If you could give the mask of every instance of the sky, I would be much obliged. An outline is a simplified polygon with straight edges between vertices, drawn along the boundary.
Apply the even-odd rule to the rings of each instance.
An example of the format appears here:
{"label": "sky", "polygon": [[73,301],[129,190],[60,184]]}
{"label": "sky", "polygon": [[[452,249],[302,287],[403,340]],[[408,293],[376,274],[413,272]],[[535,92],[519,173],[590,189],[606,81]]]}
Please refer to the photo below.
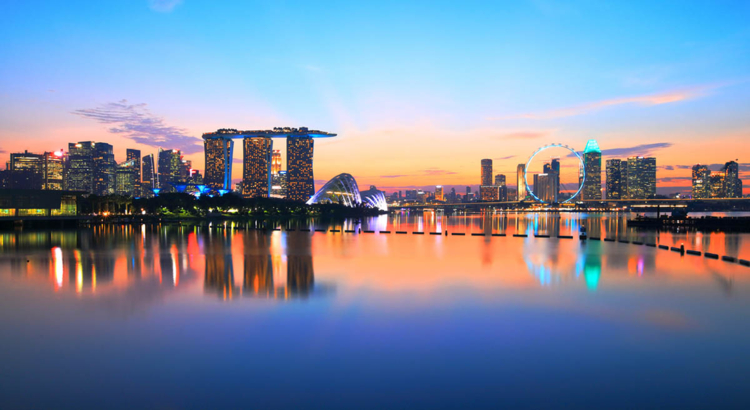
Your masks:
{"label": "sky", "polygon": [[[605,159],[641,155],[656,156],[659,193],[677,192],[690,186],[690,167],[698,162],[715,168],[732,159],[740,162],[746,193],[750,193],[750,20],[750,1],[639,1],[617,2],[583,1],[354,1],[210,1],[194,0],[28,1],[5,0],[0,4],[0,164],[5,164],[10,152],[60,150],[70,142],[94,140],[114,144],[117,162],[125,161],[125,148],[140,148],[143,154],[155,153],[159,147],[181,149],[199,170],[204,164],[201,134],[221,128],[266,129],[278,126],[307,127],[339,134],[336,138],[316,140],[314,173],[318,186],[339,173],[351,173],[363,188],[374,185],[389,192],[422,187],[479,185],[481,158],[494,159],[494,172],[506,174],[512,187],[517,164],[526,162],[538,147],[557,142],[582,151],[588,139],[597,140]],[[285,141],[277,138],[273,148],[281,148],[285,163]],[[239,140],[235,150],[235,162],[242,164]],[[235,164],[233,178],[241,179],[241,165]],[[531,165],[541,171],[541,159]]]}

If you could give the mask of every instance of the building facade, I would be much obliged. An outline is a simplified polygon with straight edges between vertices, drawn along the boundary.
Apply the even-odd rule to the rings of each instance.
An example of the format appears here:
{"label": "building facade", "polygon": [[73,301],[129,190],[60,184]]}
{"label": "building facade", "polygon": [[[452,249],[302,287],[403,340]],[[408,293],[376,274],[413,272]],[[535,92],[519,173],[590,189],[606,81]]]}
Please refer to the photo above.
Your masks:
{"label": "building facade", "polygon": [[91,193],[94,191],[94,147],[95,143],[90,141],[69,143],[67,173],[65,181],[65,190],[76,191]]}
{"label": "building facade", "polygon": [[271,177],[273,150],[273,146],[272,139],[268,137],[251,137],[243,139],[243,165],[242,196],[246,198],[265,198],[269,197],[272,184]]}
{"label": "building facade", "polygon": [[656,193],[656,159],[653,157],[629,157],[627,161],[627,199],[651,199],[655,197]]}
{"label": "building facade", "polygon": [[517,169],[517,201],[522,201],[527,197],[526,186],[524,177],[525,169],[525,164],[518,164]]}
{"label": "building facade", "polygon": [[585,178],[583,182],[583,190],[582,188],[583,199],[588,200],[601,200],[601,151],[596,141],[592,139],[587,142],[583,155],[584,168],[585,172]]}
{"label": "building facade", "polygon": [[702,199],[710,197],[710,175],[711,173],[709,169],[706,165],[697,164],[692,167],[692,197],[695,199]]}
{"label": "building facade", "polygon": [[164,150],[160,148],[158,154],[158,170],[159,188],[164,192],[173,192],[174,188],[173,184],[179,184],[181,177],[182,167],[181,152],[178,150]]}
{"label": "building facade", "polygon": [[315,193],[313,166],[314,138],[308,136],[304,137],[287,137],[287,198],[291,200],[307,202]]}
{"label": "building facade", "polygon": [[93,181],[93,193],[101,196],[115,194],[116,164],[114,157],[113,148],[111,144],[103,143],[94,143],[93,148],[93,162],[94,166]]}
{"label": "building facade", "polygon": [[231,186],[232,162],[233,149],[234,141],[230,138],[226,138],[219,135],[208,137],[204,136],[204,152],[205,156],[204,183],[209,188],[217,190],[229,190]]}
{"label": "building facade", "polygon": [[622,199],[622,186],[621,169],[622,163],[621,159],[611,159],[606,161],[606,199]]}
{"label": "building facade", "polygon": [[133,196],[138,196],[139,198],[142,194],[141,184],[142,182],[142,172],[141,151],[134,149],[126,149],[126,161],[134,161],[133,165],[135,169],[136,173],[136,179]]}
{"label": "building facade", "polygon": [[153,189],[159,187],[157,175],[155,165],[154,156],[153,154],[149,154],[142,157],[142,164],[141,195],[149,197],[153,194]]}

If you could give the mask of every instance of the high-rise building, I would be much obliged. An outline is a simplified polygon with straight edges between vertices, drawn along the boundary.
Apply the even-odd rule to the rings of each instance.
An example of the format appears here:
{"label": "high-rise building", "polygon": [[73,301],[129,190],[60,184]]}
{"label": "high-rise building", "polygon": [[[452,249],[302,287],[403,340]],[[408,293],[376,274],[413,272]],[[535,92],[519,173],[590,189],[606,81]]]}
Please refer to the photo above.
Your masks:
{"label": "high-rise building", "polygon": [[726,198],[742,198],[742,182],[739,176],[739,164],[735,161],[731,161],[724,163],[723,172],[725,173],[724,188]]}
{"label": "high-rise building", "polygon": [[271,174],[273,175],[277,175],[281,172],[282,164],[282,160],[280,150],[273,150],[272,155]]}
{"label": "high-rise building", "polygon": [[628,182],[628,162],[626,158],[625,160],[621,160],[620,165],[620,199],[629,199]]}
{"label": "high-rise building", "polygon": [[271,176],[271,197],[278,198],[287,198],[287,171],[281,171],[277,174]]}
{"label": "high-rise building", "polygon": [[581,199],[592,200],[601,200],[601,151],[596,141],[592,139],[588,141],[584,150],[583,157],[585,176],[582,193],[584,197]]}
{"label": "high-rise building", "polygon": [[716,172],[711,172],[709,178],[709,192],[710,198],[724,198],[726,195],[724,191],[725,183],[725,173],[720,171]]}
{"label": "high-rise building", "polygon": [[436,186],[435,191],[435,200],[438,201],[443,201],[445,200],[444,196],[443,187],[441,186]]}
{"label": "high-rise building", "polygon": [[522,201],[527,197],[526,186],[524,177],[525,169],[525,164],[518,164],[517,169],[517,201]]}
{"label": "high-rise building", "polygon": [[38,190],[43,189],[44,183],[45,154],[35,154],[25,151],[22,153],[11,153],[7,168],[10,170],[10,187],[18,189],[34,189]]}
{"label": "high-rise building", "polygon": [[495,175],[494,185],[498,187],[498,201],[508,201],[508,191],[506,181],[506,175],[502,174]]}
{"label": "high-rise building", "polygon": [[158,154],[158,168],[159,188],[164,192],[170,192],[174,191],[173,184],[177,184],[180,183],[183,166],[182,165],[181,151],[177,150],[164,150],[160,148]]}
{"label": "high-rise building", "polygon": [[137,178],[139,173],[138,165],[140,161],[140,155],[137,160],[135,158],[124,162],[118,165],[115,172],[115,194],[124,196],[133,197],[137,195]]}
{"label": "high-rise building", "polygon": [[479,185],[486,186],[492,186],[492,167],[493,163],[492,159],[481,159],[481,184]]}
{"label": "high-rise building", "polygon": [[272,139],[268,137],[249,137],[243,139],[243,169],[242,196],[246,198],[267,198],[270,194],[270,190],[272,185],[271,180],[272,156]]}
{"label": "high-rise building", "polygon": [[90,141],[85,142],[69,143],[68,156],[67,176],[65,180],[65,190],[78,191],[90,193],[94,193],[94,149],[95,143]]}
{"label": "high-rise building", "polygon": [[543,167],[543,173],[551,175],[551,178],[554,178],[556,180],[555,184],[557,191],[554,196],[559,199],[560,179],[560,162],[558,158],[553,158],[549,163],[545,163]]}
{"label": "high-rise building", "polygon": [[142,157],[142,174],[141,191],[141,195],[149,197],[153,194],[153,189],[159,188],[158,179],[158,175],[155,170],[154,154],[149,154]]}
{"label": "high-rise building", "polygon": [[204,183],[209,188],[219,190],[229,190],[231,186],[232,163],[233,149],[234,141],[230,138],[226,138],[218,134],[208,137],[204,135],[205,173]]}
{"label": "high-rise building", "polygon": [[480,199],[483,201],[499,201],[499,190],[497,186],[493,185],[481,185],[480,188]]}
{"label": "high-rise building", "polygon": [[97,195],[110,195],[115,193],[115,176],[116,163],[114,157],[113,148],[111,144],[103,143],[93,143],[93,162],[94,166],[93,181],[93,193]]}
{"label": "high-rise building", "polygon": [[559,189],[557,175],[553,173],[549,174],[545,173],[534,174],[534,182],[533,186],[534,194],[541,200],[548,203],[556,203],[559,199]]}
{"label": "high-rise building", "polygon": [[706,165],[697,164],[692,167],[692,197],[696,199],[710,198],[710,175],[711,173],[709,169]]}
{"label": "high-rise building", "polygon": [[654,198],[656,194],[656,159],[653,157],[629,157],[627,161],[627,199],[647,199]]}
{"label": "high-rise building", "polygon": [[307,136],[301,137],[287,137],[287,198],[292,200],[305,202],[309,200],[315,192],[313,169],[313,161],[314,141],[312,137]]}
{"label": "high-rise building", "polygon": [[133,149],[126,149],[126,161],[134,161],[134,166],[136,173],[136,179],[134,191],[134,196],[141,196],[142,194],[141,190],[142,178],[141,150]]}
{"label": "high-rise building", "polygon": [[44,156],[43,183],[42,189],[47,190],[64,190],[64,188],[66,156],[63,150],[59,151],[49,152],[45,152]]}
{"label": "high-rise building", "polygon": [[606,161],[606,199],[622,199],[622,186],[621,169],[622,163],[621,159],[611,159]]}

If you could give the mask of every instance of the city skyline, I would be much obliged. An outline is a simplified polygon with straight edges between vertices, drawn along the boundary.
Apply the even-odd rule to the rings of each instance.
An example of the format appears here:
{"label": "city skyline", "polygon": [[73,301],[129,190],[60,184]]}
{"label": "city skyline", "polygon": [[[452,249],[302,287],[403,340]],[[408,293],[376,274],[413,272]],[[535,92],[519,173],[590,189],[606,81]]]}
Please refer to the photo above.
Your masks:
{"label": "city skyline", "polygon": [[[141,2],[79,6],[50,4],[32,12],[26,3],[3,4],[2,13],[16,24],[4,26],[0,42],[3,48],[0,105],[0,161],[4,165],[12,152],[56,152],[72,141],[100,141],[112,144],[117,163],[124,161],[127,147],[154,154],[160,149],[178,149],[204,174],[201,133],[227,126],[265,129],[280,125],[307,126],[338,132],[340,138],[316,142],[315,188],[343,171],[356,175],[363,185],[375,185],[389,192],[415,188],[476,186],[476,158],[493,158],[494,172],[510,176],[536,147],[561,140],[581,151],[588,139],[596,139],[602,148],[602,160],[632,156],[658,156],[659,193],[691,191],[690,169],[697,163],[712,165],[717,171],[726,161],[738,159],[740,178],[748,179],[750,148],[740,142],[750,136],[749,108],[747,5],[595,5],[534,2],[431,8],[416,4],[400,5],[397,13],[389,13],[389,5],[320,8],[302,4],[229,4],[209,9],[198,1],[179,2]],[[305,18],[320,22],[314,32],[289,34],[270,30],[280,16],[292,20]],[[209,35],[192,30],[208,18],[228,22]],[[252,15],[259,30],[239,34],[228,28]],[[243,179],[240,165],[232,173],[233,185]],[[143,30],[134,34],[128,27],[136,20]],[[211,75],[202,70],[203,61],[211,61]],[[365,11],[371,16],[365,21],[355,17]]]}

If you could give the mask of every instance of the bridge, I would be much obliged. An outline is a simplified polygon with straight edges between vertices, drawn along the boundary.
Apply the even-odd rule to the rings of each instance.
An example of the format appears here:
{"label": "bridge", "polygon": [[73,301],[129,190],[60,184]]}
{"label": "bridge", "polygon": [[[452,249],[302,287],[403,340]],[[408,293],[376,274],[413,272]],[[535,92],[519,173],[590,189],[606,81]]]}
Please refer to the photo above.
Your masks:
{"label": "bridge", "polygon": [[508,209],[522,209],[543,207],[547,209],[574,210],[584,210],[592,208],[621,208],[626,207],[638,210],[643,210],[660,208],[665,210],[675,208],[716,208],[720,207],[732,209],[740,208],[750,210],[750,198],[717,198],[695,199],[653,198],[655,199],[619,199],[597,200],[581,200],[568,204],[547,205],[534,201],[483,201],[463,203],[437,203],[394,205],[389,205],[389,209],[407,209],[411,210],[428,209],[482,208],[493,207]]}

